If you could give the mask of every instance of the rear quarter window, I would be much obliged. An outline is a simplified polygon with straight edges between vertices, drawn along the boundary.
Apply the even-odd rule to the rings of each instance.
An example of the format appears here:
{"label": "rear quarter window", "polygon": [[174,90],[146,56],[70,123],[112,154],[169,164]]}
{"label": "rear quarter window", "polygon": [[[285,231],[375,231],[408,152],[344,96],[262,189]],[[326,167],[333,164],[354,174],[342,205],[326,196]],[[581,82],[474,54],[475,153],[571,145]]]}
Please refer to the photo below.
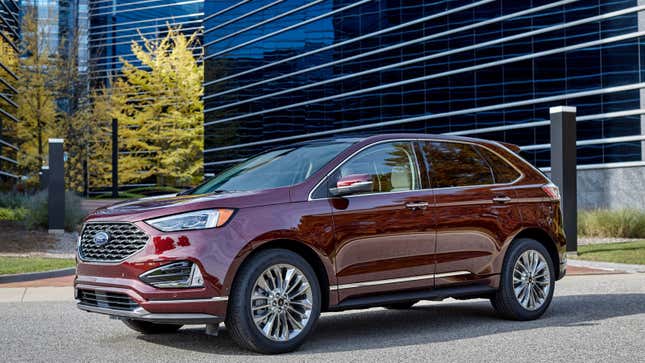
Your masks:
{"label": "rear quarter window", "polygon": [[488,163],[493,171],[495,183],[501,184],[510,183],[514,181],[520,177],[520,172],[518,171],[504,159],[498,155],[484,147],[477,147],[478,151],[484,158]]}

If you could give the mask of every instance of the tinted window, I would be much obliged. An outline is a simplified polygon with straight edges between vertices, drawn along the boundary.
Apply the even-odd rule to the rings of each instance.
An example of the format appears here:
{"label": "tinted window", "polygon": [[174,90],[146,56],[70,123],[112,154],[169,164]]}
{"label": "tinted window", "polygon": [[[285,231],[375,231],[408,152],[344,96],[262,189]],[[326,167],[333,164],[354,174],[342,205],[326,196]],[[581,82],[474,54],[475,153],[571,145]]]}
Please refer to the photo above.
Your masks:
{"label": "tinted window", "polygon": [[418,176],[414,155],[410,143],[406,142],[395,142],[393,143],[385,143],[372,146],[362,151],[341,166],[338,171],[333,174],[331,186],[335,185],[340,178],[355,175],[368,175],[372,182],[372,189],[371,193],[386,192],[394,192],[412,190],[419,188]]}
{"label": "tinted window", "polygon": [[492,173],[486,161],[480,156],[472,145],[463,143],[443,142],[425,142],[422,146],[423,151],[430,164],[430,170],[431,184],[433,188],[464,186],[493,184],[494,182]]}
{"label": "tinted window", "polygon": [[293,185],[302,182],[318,170],[351,144],[343,142],[333,142],[329,143],[314,143],[277,149],[261,154],[230,168],[193,190],[190,194],[202,194],[223,191],[245,191],[260,190]]}
{"label": "tinted window", "polygon": [[520,174],[516,169],[498,155],[487,149],[482,147],[477,147],[479,152],[486,160],[491,167],[494,175],[495,183],[510,183],[519,178]]}

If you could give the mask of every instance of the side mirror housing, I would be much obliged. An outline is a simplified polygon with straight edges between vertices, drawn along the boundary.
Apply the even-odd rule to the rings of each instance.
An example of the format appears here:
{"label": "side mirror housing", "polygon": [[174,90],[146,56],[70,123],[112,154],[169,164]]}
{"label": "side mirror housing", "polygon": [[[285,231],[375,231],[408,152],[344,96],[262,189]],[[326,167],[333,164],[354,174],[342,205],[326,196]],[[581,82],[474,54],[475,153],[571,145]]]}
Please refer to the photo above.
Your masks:
{"label": "side mirror housing", "polygon": [[328,190],[332,196],[344,196],[353,194],[364,193],[368,193],[372,191],[372,187],[373,183],[370,175],[366,174],[355,174],[353,175],[348,175],[340,178],[337,182],[336,187],[332,187]]}

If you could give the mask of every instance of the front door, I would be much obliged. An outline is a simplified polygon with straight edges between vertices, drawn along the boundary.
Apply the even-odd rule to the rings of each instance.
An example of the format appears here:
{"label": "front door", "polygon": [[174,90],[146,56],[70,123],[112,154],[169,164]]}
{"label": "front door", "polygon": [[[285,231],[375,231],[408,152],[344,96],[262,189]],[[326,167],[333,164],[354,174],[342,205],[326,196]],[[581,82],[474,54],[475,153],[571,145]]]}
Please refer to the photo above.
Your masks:
{"label": "front door", "polygon": [[331,198],[336,246],[335,262],[337,271],[339,302],[350,296],[422,287],[431,288],[433,284],[435,240],[431,212],[433,201],[432,191],[422,190],[419,170],[412,141],[381,143],[367,147],[342,164],[330,177],[328,185],[332,187],[345,178],[358,175],[371,182],[371,189],[347,196]]}

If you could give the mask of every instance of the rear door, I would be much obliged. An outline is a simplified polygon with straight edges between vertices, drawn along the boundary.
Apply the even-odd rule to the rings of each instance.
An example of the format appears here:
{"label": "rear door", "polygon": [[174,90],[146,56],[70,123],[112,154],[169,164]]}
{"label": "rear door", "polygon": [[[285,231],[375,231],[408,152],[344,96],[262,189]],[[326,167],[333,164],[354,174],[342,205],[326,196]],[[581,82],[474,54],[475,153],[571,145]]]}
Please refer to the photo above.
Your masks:
{"label": "rear door", "polygon": [[420,145],[429,166],[430,182],[433,188],[436,204],[430,209],[436,220],[436,286],[448,285],[486,278],[499,272],[494,269],[495,260],[501,256],[501,251],[510,233],[521,225],[521,221],[512,203],[514,195],[512,187],[507,183],[496,182],[493,168],[485,156],[497,156],[492,151],[470,143],[447,141],[424,141]]}
{"label": "rear door", "polygon": [[372,182],[372,190],[348,196],[331,198],[336,248],[335,261],[337,273],[339,301],[351,296],[422,287],[432,289],[434,282],[434,224],[430,210],[433,200],[432,191],[427,189],[423,191],[413,141],[395,141],[376,144],[363,149],[344,163],[330,176],[328,185],[333,187],[340,178],[350,175],[369,175]]}

